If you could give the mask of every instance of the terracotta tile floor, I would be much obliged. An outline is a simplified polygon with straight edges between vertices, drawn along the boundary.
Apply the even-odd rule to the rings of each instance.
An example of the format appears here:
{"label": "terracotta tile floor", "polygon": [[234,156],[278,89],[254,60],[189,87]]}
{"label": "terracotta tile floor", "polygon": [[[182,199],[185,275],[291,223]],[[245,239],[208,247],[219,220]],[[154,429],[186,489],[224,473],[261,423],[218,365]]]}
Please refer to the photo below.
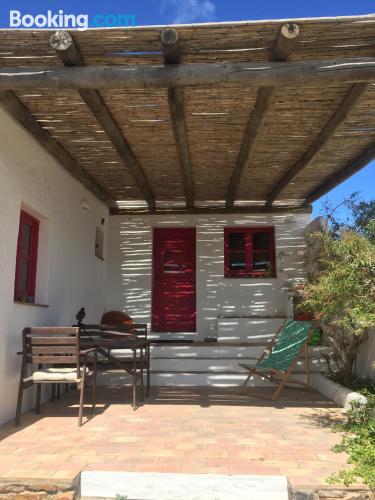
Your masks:
{"label": "terracotta tile floor", "polygon": [[[342,411],[317,393],[286,388],[277,403],[238,395],[238,389],[190,388],[154,388],[145,405],[134,412],[130,405],[130,390],[126,388],[116,389],[100,388],[97,415],[86,422],[81,428],[77,428],[77,410],[78,394],[75,390],[63,395],[60,401],[44,404],[40,417],[28,412],[23,417],[21,427],[16,428],[10,423],[0,428],[0,478],[50,478],[71,480],[80,470],[102,470],[202,473],[247,474],[286,474],[294,486],[324,484],[327,476],[345,465],[345,455],[332,453],[330,449],[341,438],[327,428],[342,415]],[[256,389],[263,394],[268,389]]]}

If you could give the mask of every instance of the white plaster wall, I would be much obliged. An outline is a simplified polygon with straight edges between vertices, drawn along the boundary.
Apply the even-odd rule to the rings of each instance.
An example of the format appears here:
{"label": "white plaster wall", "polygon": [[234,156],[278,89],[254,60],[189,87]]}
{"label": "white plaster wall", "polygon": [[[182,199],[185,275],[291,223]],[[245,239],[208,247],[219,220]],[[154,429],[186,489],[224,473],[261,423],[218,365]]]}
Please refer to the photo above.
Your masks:
{"label": "white plaster wall", "polygon": [[360,376],[364,377],[368,377],[375,381],[375,328],[368,329],[369,338],[360,348],[356,363],[356,373]]}
{"label": "white plaster wall", "polygon": [[[0,414],[0,424],[14,417],[18,385],[20,360],[16,353],[21,347],[21,330],[26,326],[60,325],[69,326],[75,321],[75,314],[79,307],[86,306],[88,322],[98,322],[103,311],[106,264],[94,256],[96,226],[101,224],[101,218],[107,219],[104,226],[105,233],[108,222],[108,209],[74,179],[49,155],[38,145],[30,135],[2,110],[0,110],[0,381],[0,395],[1,399]],[[50,305],[46,308],[13,303],[16,251],[20,210],[22,205],[41,218],[37,289],[37,300]],[[91,209],[84,211],[80,208],[82,197],[88,201]],[[30,403],[30,395],[26,403]]]}
{"label": "white plaster wall", "polygon": [[[217,333],[217,321],[219,316],[232,317],[260,316],[286,316],[287,297],[281,290],[284,281],[303,275],[305,251],[304,229],[311,219],[309,214],[298,214],[276,214],[220,215],[181,215],[159,216],[155,215],[127,216],[119,215],[110,217],[109,234],[109,260],[107,280],[106,308],[126,311],[138,321],[151,323],[152,255],[152,227],[197,227],[197,332],[194,337],[200,338]],[[223,278],[224,262],[224,226],[241,226],[274,225],[276,238],[277,278],[259,279]]]}

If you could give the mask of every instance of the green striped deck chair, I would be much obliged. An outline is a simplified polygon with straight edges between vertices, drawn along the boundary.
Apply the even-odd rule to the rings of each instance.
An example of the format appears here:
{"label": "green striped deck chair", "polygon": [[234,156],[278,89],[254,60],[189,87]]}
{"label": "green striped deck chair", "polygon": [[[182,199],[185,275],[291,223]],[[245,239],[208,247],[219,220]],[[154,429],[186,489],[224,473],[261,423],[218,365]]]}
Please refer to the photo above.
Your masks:
{"label": "green striped deck chair", "polygon": [[[257,361],[253,364],[239,363],[239,366],[249,371],[248,376],[242,386],[243,392],[251,377],[255,374],[279,384],[271,398],[263,396],[257,396],[269,399],[276,400],[287,382],[293,384],[302,385],[306,388],[310,388],[310,376],[308,352],[308,344],[312,323],[311,321],[301,321],[287,320],[275,335],[271,342]],[[300,356],[304,356],[306,368],[306,383],[291,376]]]}

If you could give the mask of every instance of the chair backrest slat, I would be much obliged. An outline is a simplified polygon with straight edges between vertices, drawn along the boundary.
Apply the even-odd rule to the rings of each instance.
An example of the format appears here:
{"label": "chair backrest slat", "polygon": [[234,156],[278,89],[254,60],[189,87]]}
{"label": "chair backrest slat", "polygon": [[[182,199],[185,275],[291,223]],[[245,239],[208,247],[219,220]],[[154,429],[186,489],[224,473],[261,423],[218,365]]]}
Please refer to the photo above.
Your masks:
{"label": "chair backrest slat", "polygon": [[36,346],[37,345],[45,346],[48,345],[65,345],[63,346],[76,345],[77,341],[75,337],[49,337],[46,336],[42,337],[33,337],[32,340],[32,345]]}
{"label": "chair backrest slat", "polygon": [[78,370],[80,361],[79,336],[79,329],[74,327],[69,328],[65,327],[39,327],[35,328],[25,328],[23,331],[23,339],[24,351],[27,363],[47,365],[63,364],[76,365]]}
{"label": "chair backrest slat", "polygon": [[34,336],[51,336],[55,335],[66,336],[71,336],[76,334],[79,328],[75,327],[33,327],[31,328],[25,328],[25,330],[29,330],[33,337]]}
{"label": "chair backrest slat", "polygon": [[92,336],[103,331],[110,331],[122,333],[131,335],[138,338],[147,339],[147,324],[133,323],[128,325],[120,324],[111,324],[89,325],[82,325],[80,328],[80,334],[83,336]]}
{"label": "chair backrest slat", "polygon": [[71,356],[60,356],[38,355],[33,355],[31,361],[33,364],[51,365],[66,364],[72,365],[72,364],[76,365],[75,357]]}
{"label": "chair backrest slat", "polygon": [[33,355],[63,355],[61,354],[70,355],[76,355],[76,347],[74,346],[56,345],[55,346],[51,345],[46,346],[34,345],[35,346],[31,346],[31,351]]}
{"label": "chair backrest slat", "polygon": [[266,368],[271,368],[283,371],[288,369],[308,340],[312,325],[312,321],[300,321],[288,320],[284,325],[279,335],[271,353],[259,363],[259,367]]}

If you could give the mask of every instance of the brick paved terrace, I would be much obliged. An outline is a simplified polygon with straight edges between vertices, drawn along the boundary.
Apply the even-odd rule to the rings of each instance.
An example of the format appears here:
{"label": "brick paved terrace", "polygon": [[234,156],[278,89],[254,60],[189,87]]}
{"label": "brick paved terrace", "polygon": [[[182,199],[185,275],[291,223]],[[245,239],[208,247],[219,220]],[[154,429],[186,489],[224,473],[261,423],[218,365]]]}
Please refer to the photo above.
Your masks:
{"label": "brick paved terrace", "polygon": [[[287,475],[293,486],[325,484],[326,476],[342,467],[346,461],[345,455],[331,453],[330,448],[340,440],[340,436],[330,431],[328,427],[341,418],[343,411],[317,393],[287,388],[276,403],[240,395],[238,389],[161,387],[153,389],[145,404],[134,412],[130,405],[130,390],[126,388],[99,389],[97,416],[86,421],[82,428],[77,427],[78,392],[74,391],[64,394],[60,400],[43,406],[40,417],[30,413],[25,414],[18,429],[11,422],[0,429],[0,479],[35,479],[72,480],[81,470],[243,474]],[[263,394],[268,389],[256,389]],[[87,417],[91,413],[87,407]]]}

